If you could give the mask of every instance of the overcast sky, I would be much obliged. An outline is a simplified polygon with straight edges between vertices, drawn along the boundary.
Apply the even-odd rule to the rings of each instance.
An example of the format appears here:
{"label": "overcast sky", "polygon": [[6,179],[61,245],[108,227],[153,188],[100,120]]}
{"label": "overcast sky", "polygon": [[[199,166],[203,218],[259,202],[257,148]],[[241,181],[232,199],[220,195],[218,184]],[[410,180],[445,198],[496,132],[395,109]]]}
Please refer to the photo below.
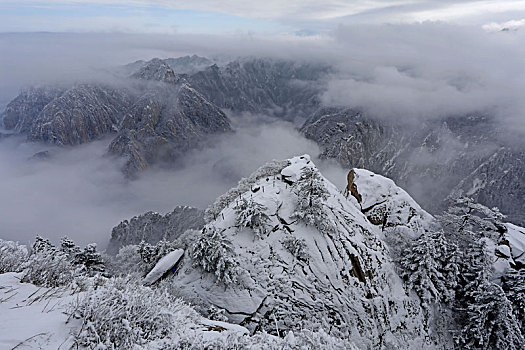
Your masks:
{"label": "overcast sky", "polygon": [[525,18],[525,1],[515,0],[482,1],[478,0],[352,0],[286,0],[247,1],[243,0],[184,0],[150,0],[0,0],[0,32],[25,32],[40,31],[63,32],[121,32],[144,33],[230,33],[242,32],[272,34],[315,35],[331,30],[340,24],[377,23],[408,23],[428,21],[442,21],[460,24],[471,24],[495,26],[509,21],[515,25],[524,25],[520,21]]}

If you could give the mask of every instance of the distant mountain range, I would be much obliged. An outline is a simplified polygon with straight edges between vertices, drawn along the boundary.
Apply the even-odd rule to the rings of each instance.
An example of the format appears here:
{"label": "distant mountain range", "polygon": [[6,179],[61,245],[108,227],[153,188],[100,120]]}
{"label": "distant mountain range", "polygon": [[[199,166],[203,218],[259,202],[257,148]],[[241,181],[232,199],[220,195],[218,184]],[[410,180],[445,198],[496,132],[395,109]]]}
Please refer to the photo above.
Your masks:
{"label": "distant mountain range", "polygon": [[391,178],[403,186],[428,210],[435,213],[445,209],[450,198],[467,195],[488,206],[497,206],[512,222],[525,225],[525,146],[518,146],[505,142],[504,131],[490,115],[470,114],[425,121],[414,127],[369,115],[353,106],[334,108],[323,107],[320,98],[326,82],[335,71],[329,65],[260,58],[243,58],[220,64],[196,55],[172,59],[138,61],[120,68],[114,74],[124,76],[110,84],[79,84],[67,87],[39,87],[26,89],[8,104],[2,115],[3,125],[8,131],[26,135],[29,141],[40,141],[63,146],[74,146],[109,135],[113,138],[107,153],[126,158],[123,172],[130,178],[153,164],[169,164],[189,150],[200,145],[211,135],[228,133],[233,129],[225,112],[250,112],[254,115],[265,114],[296,122],[305,121],[300,129],[303,134],[320,145],[323,157],[336,159],[343,167],[364,167]]}

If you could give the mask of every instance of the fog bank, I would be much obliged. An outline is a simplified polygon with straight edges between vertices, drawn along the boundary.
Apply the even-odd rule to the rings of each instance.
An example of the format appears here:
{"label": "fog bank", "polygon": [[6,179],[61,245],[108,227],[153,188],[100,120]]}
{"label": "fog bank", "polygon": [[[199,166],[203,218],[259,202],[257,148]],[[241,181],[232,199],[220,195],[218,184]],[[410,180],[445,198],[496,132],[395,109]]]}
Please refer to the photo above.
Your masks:
{"label": "fog bank", "polygon": [[[105,155],[109,140],[103,140],[69,149],[58,149],[40,145],[24,143],[19,137],[0,141],[0,238],[29,243],[38,234],[56,241],[65,234],[80,244],[96,242],[105,248],[112,228],[122,220],[150,210],[166,213],[178,205],[188,205],[204,208],[237,183],[240,178],[248,176],[261,165],[273,159],[283,159],[306,153],[313,157],[319,153],[318,147],[298,133],[291,124],[277,121],[269,121],[263,125],[248,122],[254,118],[233,118],[236,129],[236,133],[217,137],[208,147],[190,152],[172,169],[150,169],[141,174],[138,180],[129,182],[124,179],[119,169],[123,161]],[[344,172],[331,162],[319,162],[320,169],[341,185],[345,181]],[[50,149],[51,159],[29,159],[34,153],[45,149]]]}

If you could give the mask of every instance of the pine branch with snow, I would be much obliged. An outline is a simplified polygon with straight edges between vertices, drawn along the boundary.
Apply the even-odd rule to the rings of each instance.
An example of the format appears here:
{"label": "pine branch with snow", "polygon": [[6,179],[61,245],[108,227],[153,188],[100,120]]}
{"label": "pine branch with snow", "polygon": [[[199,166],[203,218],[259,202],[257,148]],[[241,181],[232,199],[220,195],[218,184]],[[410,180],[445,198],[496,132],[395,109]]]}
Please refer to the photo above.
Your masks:
{"label": "pine branch with snow", "polygon": [[501,349],[518,350],[523,349],[523,345],[525,341],[519,325],[513,313],[512,305],[506,297],[500,286],[485,280],[480,283],[475,290],[469,290],[467,294],[468,300],[466,307],[466,316],[468,321],[462,329],[461,334],[458,340],[461,347],[468,349]]}
{"label": "pine branch with snow", "polygon": [[236,225],[240,227],[244,227],[252,229],[255,234],[256,238],[262,239],[267,233],[269,227],[270,219],[266,212],[267,208],[263,205],[256,202],[252,199],[247,200],[247,199],[242,198],[237,204],[234,208],[237,215],[236,221]]}
{"label": "pine branch with snow", "polygon": [[503,280],[502,287],[507,297],[513,304],[514,315],[519,323],[523,333],[525,334],[525,269],[516,270],[512,269],[503,276]]}
{"label": "pine branch with snow", "polygon": [[431,304],[443,301],[452,301],[454,295],[453,290],[456,284],[455,277],[458,269],[450,255],[447,251],[447,247],[450,246],[446,241],[441,231],[431,233],[427,231],[414,241],[403,251],[403,255],[400,262],[402,268],[401,275],[410,287],[414,289],[423,302],[422,306],[428,309]]}
{"label": "pine branch with snow", "polygon": [[300,177],[294,185],[295,187],[294,191],[298,198],[295,210],[292,215],[292,218],[301,220],[308,225],[313,225],[323,232],[327,232],[333,230],[333,227],[327,224],[328,220],[328,217],[325,211],[324,204],[329,195],[322,178],[318,170],[310,167],[306,167],[302,169]]}
{"label": "pine branch with snow", "polygon": [[26,247],[15,242],[11,241],[7,241],[0,239],[0,273],[13,272],[17,272],[21,271],[24,264],[28,258],[28,251]]}
{"label": "pine branch with snow", "polygon": [[304,239],[299,239],[293,236],[289,236],[284,238],[281,242],[284,248],[292,254],[296,259],[304,262],[308,262],[309,258],[308,249],[307,245]]}
{"label": "pine branch with snow", "polygon": [[191,255],[195,266],[199,266],[206,271],[212,273],[216,276],[217,280],[226,284],[237,283],[241,270],[235,256],[231,243],[222,232],[213,226],[207,226],[191,246]]}

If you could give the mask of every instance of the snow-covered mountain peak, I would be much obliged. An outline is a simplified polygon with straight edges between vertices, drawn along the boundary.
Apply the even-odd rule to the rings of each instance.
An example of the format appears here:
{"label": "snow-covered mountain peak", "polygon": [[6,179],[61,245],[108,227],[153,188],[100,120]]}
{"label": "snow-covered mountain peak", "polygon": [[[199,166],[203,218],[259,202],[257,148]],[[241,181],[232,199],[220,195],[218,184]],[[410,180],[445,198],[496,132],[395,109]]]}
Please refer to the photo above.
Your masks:
{"label": "snow-covered mountain peak", "polygon": [[175,74],[173,70],[167,63],[160,59],[155,58],[145,63],[137,72],[136,72],[130,77],[145,80],[152,80],[159,81],[171,84],[177,83],[181,78],[179,75]]}
{"label": "snow-covered mountain peak", "polygon": [[360,204],[362,212],[365,214],[371,223],[381,226],[382,231],[387,233],[395,230],[397,232],[407,236],[409,238],[415,238],[421,234],[433,224],[434,218],[424,210],[420,206],[407,192],[395,184],[393,180],[377,174],[365,169],[353,169],[354,173],[354,182],[357,187],[357,190],[362,200]]}
{"label": "snow-covered mountain peak", "polygon": [[[426,335],[421,307],[418,299],[409,294],[396,272],[387,246],[382,239],[382,227],[371,223],[353,197],[347,197],[321,174],[307,154],[286,160],[268,163],[216,201],[206,212],[207,223],[204,229],[196,235],[173,280],[174,285],[184,297],[202,304],[225,310],[229,320],[252,329],[262,329],[275,333],[299,327],[327,326],[336,334],[348,336],[363,348],[378,348],[391,346],[405,348],[422,342]],[[385,189],[370,179],[363,180],[372,173],[357,170],[361,191]],[[397,192],[391,189],[394,197]]]}
{"label": "snow-covered mountain peak", "polygon": [[316,167],[311,161],[309,155],[305,154],[306,155],[298,156],[294,157],[289,160],[290,165],[283,169],[281,172],[283,179],[292,183],[297,181],[301,177],[301,173],[305,167],[314,168]]}

